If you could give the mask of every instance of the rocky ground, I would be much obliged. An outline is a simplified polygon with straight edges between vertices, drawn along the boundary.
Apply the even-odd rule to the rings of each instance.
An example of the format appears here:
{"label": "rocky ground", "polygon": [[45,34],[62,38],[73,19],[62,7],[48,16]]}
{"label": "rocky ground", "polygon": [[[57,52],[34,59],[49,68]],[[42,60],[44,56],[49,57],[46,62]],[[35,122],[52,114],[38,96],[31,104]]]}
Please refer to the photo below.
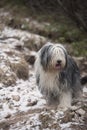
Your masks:
{"label": "rocky ground", "polygon": [[[35,59],[36,51],[44,44],[48,41],[46,38],[36,34],[32,33],[23,30],[24,25],[22,24],[20,25],[22,29],[19,29],[15,27],[9,27],[9,24],[13,25],[14,21],[13,18],[9,12],[5,12],[2,8],[1,10],[0,17],[0,130],[87,130],[87,85],[83,86],[83,100],[74,104],[76,106],[71,110],[64,111],[54,108],[48,107],[45,100],[38,90],[38,87],[36,86],[35,79],[34,66],[33,66]],[[80,67],[81,75],[86,75],[87,73],[87,61],[86,57],[74,57],[74,58],[79,66]],[[46,23],[41,24],[36,21],[27,19],[25,19],[29,24],[30,28],[34,27],[36,30],[39,29],[43,29],[46,24],[50,25]],[[66,45],[64,46],[69,49],[71,47]]]}

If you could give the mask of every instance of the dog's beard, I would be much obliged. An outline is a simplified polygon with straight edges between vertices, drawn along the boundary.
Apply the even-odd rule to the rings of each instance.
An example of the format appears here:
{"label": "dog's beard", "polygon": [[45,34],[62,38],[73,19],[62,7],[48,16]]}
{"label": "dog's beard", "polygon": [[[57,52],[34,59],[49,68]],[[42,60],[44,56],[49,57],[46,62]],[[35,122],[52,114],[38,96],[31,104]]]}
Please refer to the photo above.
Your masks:
{"label": "dog's beard", "polygon": [[55,69],[60,70],[64,67],[60,64],[58,63],[57,63],[55,65]]}
{"label": "dog's beard", "polygon": [[47,67],[47,70],[46,71],[54,72],[52,71],[57,72],[59,71],[59,72],[63,70],[64,69],[66,64],[60,63],[62,64],[51,62],[50,61]]}
{"label": "dog's beard", "polygon": [[58,71],[60,71],[64,69],[66,65],[66,59],[62,60],[61,59],[61,63],[58,63],[57,60],[51,59],[51,60],[48,65],[48,69]]}

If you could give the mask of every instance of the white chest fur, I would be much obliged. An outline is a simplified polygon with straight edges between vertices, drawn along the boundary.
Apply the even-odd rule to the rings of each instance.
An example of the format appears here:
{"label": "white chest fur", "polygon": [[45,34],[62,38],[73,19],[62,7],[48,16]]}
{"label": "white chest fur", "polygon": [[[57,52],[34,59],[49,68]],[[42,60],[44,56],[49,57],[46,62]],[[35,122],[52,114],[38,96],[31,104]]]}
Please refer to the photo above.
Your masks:
{"label": "white chest fur", "polygon": [[53,73],[55,72],[48,72],[42,71],[40,77],[40,81],[39,86],[40,84],[40,90],[41,88],[44,92],[44,90],[48,91],[49,94],[49,91],[54,91],[54,90],[58,92],[59,92],[59,86],[58,88],[59,83],[58,80],[59,82],[58,77],[59,77],[58,72]]}

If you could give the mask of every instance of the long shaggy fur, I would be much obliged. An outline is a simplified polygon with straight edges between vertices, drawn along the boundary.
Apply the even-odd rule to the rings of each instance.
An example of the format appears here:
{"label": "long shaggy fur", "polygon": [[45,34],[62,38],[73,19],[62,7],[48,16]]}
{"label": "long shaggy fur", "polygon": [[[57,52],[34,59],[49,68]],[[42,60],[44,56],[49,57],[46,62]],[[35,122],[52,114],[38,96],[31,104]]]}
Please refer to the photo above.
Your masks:
{"label": "long shaggy fur", "polygon": [[76,100],[81,94],[82,89],[81,91],[80,75],[79,70],[74,60],[68,55],[66,50],[61,44],[57,44],[47,43],[41,48],[37,55],[37,58],[35,63],[36,79],[37,84],[39,88],[39,89],[44,96],[47,100],[48,104],[54,105],[58,105],[62,107],[70,107],[73,99],[75,98]]}

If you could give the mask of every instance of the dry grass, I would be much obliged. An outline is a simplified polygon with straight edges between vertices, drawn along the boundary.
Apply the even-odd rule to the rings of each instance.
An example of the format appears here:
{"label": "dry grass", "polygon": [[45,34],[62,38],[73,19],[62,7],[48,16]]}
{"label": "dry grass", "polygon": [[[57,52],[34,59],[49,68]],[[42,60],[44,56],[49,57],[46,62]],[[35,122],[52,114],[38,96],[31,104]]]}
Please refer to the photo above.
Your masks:
{"label": "dry grass", "polygon": [[4,75],[4,72],[0,67],[0,81],[1,83]]}
{"label": "dry grass", "polygon": [[27,60],[25,61],[31,65],[34,65],[36,59],[35,55],[31,55],[27,54],[29,55],[24,55],[24,59]]}
{"label": "dry grass", "polygon": [[11,86],[15,84],[16,82],[16,75],[13,73],[12,73],[8,75],[1,69],[0,70],[0,82],[4,84],[6,86]]}
{"label": "dry grass", "polygon": [[16,78],[15,74],[10,74],[12,75],[8,76],[5,75],[2,81],[5,86],[14,86],[16,83]]}
{"label": "dry grass", "polygon": [[30,39],[29,39],[24,43],[24,47],[29,48],[27,49],[38,51],[47,41],[48,40],[43,37],[37,37],[32,34]]}
{"label": "dry grass", "polygon": [[24,60],[22,61],[21,61],[18,63],[13,63],[11,66],[16,75],[19,79],[27,80],[29,77],[29,67],[26,61]]}

